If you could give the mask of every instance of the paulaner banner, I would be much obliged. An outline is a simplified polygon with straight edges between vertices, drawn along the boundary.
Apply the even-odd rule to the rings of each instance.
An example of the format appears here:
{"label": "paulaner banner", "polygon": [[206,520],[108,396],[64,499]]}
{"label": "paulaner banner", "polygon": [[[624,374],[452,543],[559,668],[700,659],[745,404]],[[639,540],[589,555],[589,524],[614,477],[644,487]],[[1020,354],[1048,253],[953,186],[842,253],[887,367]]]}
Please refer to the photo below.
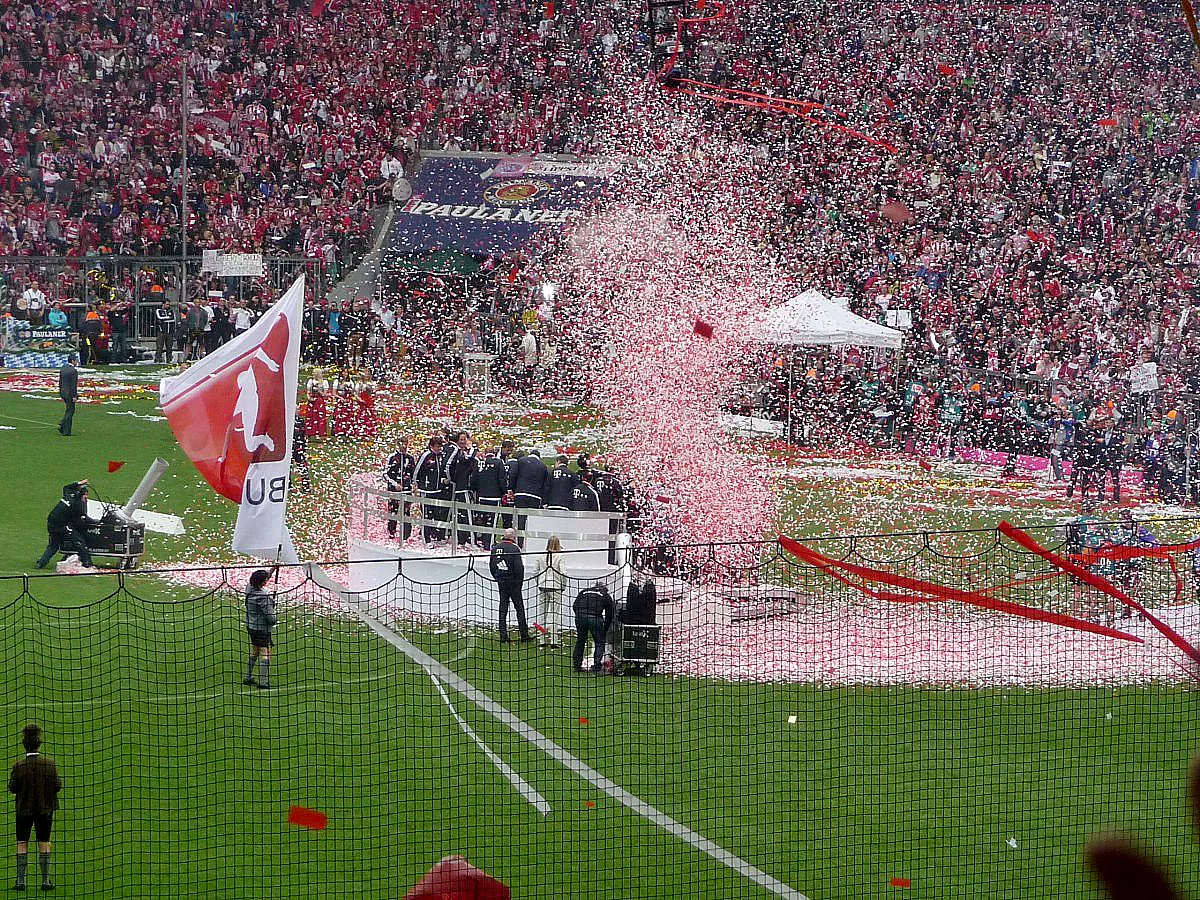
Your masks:
{"label": "paulaner banner", "polygon": [[542,229],[566,225],[600,195],[617,170],[617,164],[563,162],[523,157],[462,158],[426,158],[418,174],[412,180],[413,194],[398,211],[388,241],[388,250],[398,254],[415,254],[444,250],[454,250],[476,256],[496,255],[516,250]]}
{"label": "paulaner banner", "polygon": [[9,318],[0,337],[0,357],[7,368],[60,368],[78,348],[77,335],[68,328],[32,327],[28,322]]}

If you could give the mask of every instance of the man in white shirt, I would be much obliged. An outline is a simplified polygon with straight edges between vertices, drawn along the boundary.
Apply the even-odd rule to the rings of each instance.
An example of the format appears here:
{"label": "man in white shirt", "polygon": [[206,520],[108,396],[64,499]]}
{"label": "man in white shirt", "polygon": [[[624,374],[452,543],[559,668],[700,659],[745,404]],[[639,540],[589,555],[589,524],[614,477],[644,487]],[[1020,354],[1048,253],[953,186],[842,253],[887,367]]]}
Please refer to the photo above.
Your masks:
{"label": "man in white shirt", "polygon": [[380,167],[380,172],[381,176],[389,181],[396,177],[403,176],[404,172],[403,164],[393,153],[389,152],[382,161]]}
{"label": "man in white shirt", "polygon": [[30,324],[36,327],[41,325],[46,310],[46,297],[39,287],[37,281],[32,281],[22,295],[23,304]]}
{"label": "man in white shirt", "polygon": [[252,324],[252,317],[250,311],[243,302],[236,304],[232,311],[232,319],[234,328],[235,336],[240,335],[250,328]]}

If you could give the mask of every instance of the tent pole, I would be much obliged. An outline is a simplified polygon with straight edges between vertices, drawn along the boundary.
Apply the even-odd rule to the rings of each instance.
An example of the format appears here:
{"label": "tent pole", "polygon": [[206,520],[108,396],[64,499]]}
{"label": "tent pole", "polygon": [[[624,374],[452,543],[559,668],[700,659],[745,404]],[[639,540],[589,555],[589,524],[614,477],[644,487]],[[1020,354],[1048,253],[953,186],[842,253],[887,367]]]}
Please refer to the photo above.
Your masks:
{"label": "tent pole", "polygon": [[794,366],[795,356],[794,351],[789,351],[788,358],[788,393],[786,434],[789,447],[794,446],[793,407],[794,385]]}

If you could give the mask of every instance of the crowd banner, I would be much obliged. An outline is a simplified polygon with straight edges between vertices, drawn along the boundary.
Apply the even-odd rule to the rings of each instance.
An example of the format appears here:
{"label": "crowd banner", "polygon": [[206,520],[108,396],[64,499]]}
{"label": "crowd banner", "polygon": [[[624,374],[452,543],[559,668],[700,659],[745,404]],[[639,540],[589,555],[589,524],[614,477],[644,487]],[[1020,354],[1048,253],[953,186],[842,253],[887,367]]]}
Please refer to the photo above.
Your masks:
{"label": "crowd banner", "polygon": [[1157,364],[1153,362],[1149,362],[1130,367],[1130,388],[1133,394],[1142,394],[1151,393],[1158,390],[1160,386]]}
{"label": "crowd banner", "polygon": [[263,254],[239,253],[228,254],[222,253],[218,258],[218,274],[227,277],[262,277],[265,273]]}
{"label": "crowd banner", "polygon": [[418,173],[412,179],[412,195],[399,207],[386,245],[391,254],[402,256],[452,249],[477,257],[513,252],[541,229],[565,226],[599,195],[620,167],[608,162],[567,162],[526,157],[475,156],[467,157],[432,157],[424,160]]}
{"label": "crowd banner", "polygon": [[202,257],[200,273],[219,273],[221,269],[222,252],[218,249],[204,249],[202,252]]}
{"label": "crowd banner", "polygon": [[0,354],[3,358],[3,365],[8,368],[59,368],[67,362],[70,355],[78,351],[77,335],[69,328],[33,327],[27,321],[7,318],[0,343]]}

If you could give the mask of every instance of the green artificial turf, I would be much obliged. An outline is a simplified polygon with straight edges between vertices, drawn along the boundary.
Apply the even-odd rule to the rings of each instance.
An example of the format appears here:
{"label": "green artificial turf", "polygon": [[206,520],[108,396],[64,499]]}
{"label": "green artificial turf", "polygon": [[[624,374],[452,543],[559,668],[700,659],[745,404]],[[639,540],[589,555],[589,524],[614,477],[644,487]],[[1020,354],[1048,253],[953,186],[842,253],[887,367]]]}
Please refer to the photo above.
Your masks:
{"label": "green artificial turf", "polygon": [[[151,602],[122,594],[83,608],[50,608],[26,596],[0,609],[0,653],[12,674],[0,730],[13,736],[31,718],[42,724],[66,781],[54,863],[63,895],[86,897],[399,897],[439,857],[462,852],[525,897],[767,897],[769,893],[621,805],[452,691],[454,707],[482,740],[545,797],[553,811],[545,818],[521,797],[459,728],[426,674],[366,628],[286,604],[268,693],[240,685],[244,641],[237,598],[222,593],[195,601]],[[1125,823],[1184,861],[1180,869],[1194,876],[1182,778],[1195,743],[1196,699],[1183,689],[957,691],[745,685],[693,679],[597,678],[571,673],[566,652],[501,646],[488,634],[464,649],[464,638],[417,630],[408,636],[440,657],[463,655],[453,668],[564,749],[661,811],[813,898],[894,896],[891,878],[908,878],[912,897],[1096,897],[1080,866],[1080,848],[1088,835],[1106,824]],[[324,832],[286,824],[291,804],[319,810],[330,818]],[[127,584],[140,597],[141,578]]]}
{"label": "green artificial turf", "polygon": [[[453,692],[449,696],[462,720],[551,804],[546,818],[525,801],[455,721],[427,674],[366,628],[285,599],[271,693],[240,685],[245,650],[239,599],[144,577],[109,577],[0,580],[0,659],[9,674],[0,730],[15,757],[19,730],[30,719],[41,723],[67,783],[55,829],[58,897],[399,898],[438,858],[459,852],[512,886],[514,897],[768,897],[767,891],[623,806]],[[700,678],[591,678],[570,672],[566,653],[500,647],[493,638],[417,629],[407,636],[571,753],[647,803],[814,900],[869,897],[958,898],[1100,897],[1081,868],[1081,848],[1089,833],[1113,824],[1129,826],[1162,851],[1195,891],[1197,858],[1185,811],[1184,773],[1197,742],[1197,701],[1191,690],[1168,687],[1074,690],[964,690],[733,684]],[[185,515],[206,541],[233,517],[179,454],[165,424],[108,412],[155,414],[152,397],[80,408],[73,439],[56,435],[57,404],[0,391],[0,456],[11,474],[0,510],[0,574],[27,573],[44,542],[44,517],[65,482],[88,476],[104,496],[124,500],[156,454],[173,464],[148,506]],[[151,539],[148,562],[177,560],[201,538]],[[286,823],[292,804],[319,810],[330,817],[326,830],[312,831]],[[104,471],[109,459],[128,463],[114,475]]]}

